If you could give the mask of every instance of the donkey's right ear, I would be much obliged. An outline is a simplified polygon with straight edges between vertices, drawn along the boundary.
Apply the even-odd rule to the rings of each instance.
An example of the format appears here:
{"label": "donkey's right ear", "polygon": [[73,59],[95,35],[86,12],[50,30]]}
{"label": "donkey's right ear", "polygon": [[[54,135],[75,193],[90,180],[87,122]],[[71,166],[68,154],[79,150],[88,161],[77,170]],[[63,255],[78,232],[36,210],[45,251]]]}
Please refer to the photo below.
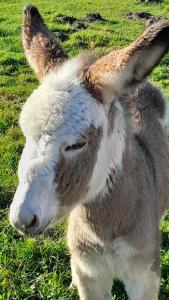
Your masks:
{"label": "donkey's right ear", "polygon": [[23,46],[25,53],[28,62],[35,72],[39,80],[42,80],[47,73],[52,69],[53,69],[57,66],[62,64],[68,57],[67,56],[59,44],[55,42],[53,36],[49,31],[42,18],[37,8],[31,5],[25,7],[23,12],[24,16],[23,17],[22,36]]}
{"label": "donkey's right ear", "polygon": [[106,98],[102,96],[106,93],[109,95],[108,90],[112,89],[121,95],[127,92],[130,88],[143,80],[148,76],[155,66],[159,63],[161,59],[169,49],[169,21],[164,19],[152,25],[148,28],[131,44],[126,48],[122,49],[118,51],[113,51],[99,59],[92,65],[91,65],[86,74],[85,81],[89,91],[95,95],[102,101]]}

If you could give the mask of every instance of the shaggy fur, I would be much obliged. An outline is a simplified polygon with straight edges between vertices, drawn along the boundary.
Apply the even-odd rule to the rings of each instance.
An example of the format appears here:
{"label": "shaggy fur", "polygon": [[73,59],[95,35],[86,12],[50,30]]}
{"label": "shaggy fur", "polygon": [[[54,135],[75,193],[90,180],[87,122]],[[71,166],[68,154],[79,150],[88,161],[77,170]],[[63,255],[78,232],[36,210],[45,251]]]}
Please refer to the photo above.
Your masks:
{"label": "shaggy fur", "polygon": [[55,68],[57,65],[61,65],[67,58],[67,56],[63,50],[60,46],[58,42],[56,43],[52,35],[49,31],[44,23],[42,18],[39,13],[36,7],[30,5],[25,8],[24,13],[25,17],[23,26],[22,30],[23,40],[23,47],[26,55],[28,59],[29,63],[34,70],[38,78],[42,80],[48,71]]}
{"label": "shaggy fur", "polygon": [[[153,25],[126,49],[115,51],[97,60],[91,55],[86,54],[65,62],[60,67],[56,50],[55,59],[51,61],[50,50],[46,52],[45,44],[41,43],[40,49],[32,46],[41,35],[43,41],[48,39],[48,32],[36,8],[28,6],[25,10],[23,43],[28,40],[29,48],[25,50],[27,58],[36,73],[44,80],[24,105],[20,119],[21,127],[26,138],[26,144],[19,165],[19,185],[10,208],[10,223],[24,234],[37,235],[53,225],[65,214],[69,214],[68,241],[71,257],[72,279],[77,288],[81,300],[111,300],[111,287],[114,276],[121,279],[131,300],[157,300],[160,280],[160,263],[159,256],[160,240],[159,225],[161,216],[169,207],[169,151],[167,141],[168,119],[168,109],[159,90],[144,80],[147,74],[153,69],[169,48],[169,21],[162,21]],[[64,53],[58,45],[59,53]]]}

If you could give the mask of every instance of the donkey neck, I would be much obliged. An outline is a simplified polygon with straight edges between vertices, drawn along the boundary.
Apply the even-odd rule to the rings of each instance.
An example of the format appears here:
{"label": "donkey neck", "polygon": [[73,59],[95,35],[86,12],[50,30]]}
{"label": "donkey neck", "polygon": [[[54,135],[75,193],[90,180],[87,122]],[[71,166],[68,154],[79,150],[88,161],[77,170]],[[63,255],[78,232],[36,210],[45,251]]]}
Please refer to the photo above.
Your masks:
{"label": "donkey neck", "polygon": [[107,185],[106,183],[110,173],[115,174],[121,172],[122,168],[123,159],[123,155],[125,151],[127,138],[127,133],[128,129],[127,129],[125,117],[123,108],[120,102],[116,102],[109,110],[107,120],[103,127],[103,134],[97,154],[97,160],[93,172],[92,176],[90,180],[88,188],[88,192],[83,202],[93,201],[97,196],[106,192]]}
{"label": "donkey neck", "polygon": [[[109,155],[109,165],[105,176],[103,167],[100,171],[96,164],[94,172],[94,176],[98,177],[98,172],[100,172],[102,177],[104,176],[104,185],[102,182],[102,188],[97,195],[93,196],[89,201],[79,205],[78,210],[78,214],[81,215],[83,220],[103,239],[111,239],[116,237],[125,232],[130,226],[133,221],[135,206],[132,195],[133,195],[134,185],[131,176],[133,166],[131,162],[132,160],[131,156],[132,148],[132,139],[130,138],[130,134],[129,126],[125,117],[122,105],[119,102],[109,113],[109,132],[108,141],[106,145],[107,149],[106,154]],[[103,145],[105,147],[106,139],[103,138],[98,155],[98,160],[101,160],[101,155],[103,155]],[[112,113],[114,117],[113,119]]]}
{"label": "donkey neck", "polygon": [[83,221],[88,224],[91,230],[102,240],[111,240],[116,238],[128,232],[132,226],[135,221],[136,215],[136,207],[137,205],[135,197],[132,196],[135,195],[135,188],[133,179],[131,175],[133,166],[129,157],[129,147],[126,147],[125,151],[123,155],[122,170],[111,168],[106,180],[104,188],[93,200],[83,204],[79,206],[79,210],[78,214],[81,215]]}

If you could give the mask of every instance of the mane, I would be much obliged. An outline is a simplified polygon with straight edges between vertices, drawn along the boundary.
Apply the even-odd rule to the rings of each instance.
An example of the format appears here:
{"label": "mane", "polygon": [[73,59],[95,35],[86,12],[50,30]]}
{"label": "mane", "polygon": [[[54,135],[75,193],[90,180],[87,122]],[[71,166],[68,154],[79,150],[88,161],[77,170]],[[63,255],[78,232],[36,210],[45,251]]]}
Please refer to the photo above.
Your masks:
{"label": "mane", "polygon": [[97,58],[95,54],[94,53],[89,51],[85,51],[74,58],[72,58],[63,63],[63,65],[56,68],[48,74],[46,76],[43,81],[43,86],[44,84],[50,88],[51,86],[55,88],[57,90],[63,91],[67,91],[68,87],[74,83],[78,82],[83,84],[83,79],[86,72],[91,65],[95,62]]}

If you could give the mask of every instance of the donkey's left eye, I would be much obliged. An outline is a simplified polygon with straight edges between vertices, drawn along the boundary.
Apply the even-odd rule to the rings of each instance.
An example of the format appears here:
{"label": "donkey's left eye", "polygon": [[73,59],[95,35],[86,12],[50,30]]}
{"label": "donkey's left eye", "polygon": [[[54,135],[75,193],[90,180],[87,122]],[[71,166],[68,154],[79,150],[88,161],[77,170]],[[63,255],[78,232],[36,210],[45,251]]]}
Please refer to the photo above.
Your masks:
{"label": "donkey's left eye", "polygon": [[85,146],[86,144],[86,142],[80,142],[82,143],[77,143],[70,145],[68,145],[65,149],[66,152],[71,151],[79,150]]}

